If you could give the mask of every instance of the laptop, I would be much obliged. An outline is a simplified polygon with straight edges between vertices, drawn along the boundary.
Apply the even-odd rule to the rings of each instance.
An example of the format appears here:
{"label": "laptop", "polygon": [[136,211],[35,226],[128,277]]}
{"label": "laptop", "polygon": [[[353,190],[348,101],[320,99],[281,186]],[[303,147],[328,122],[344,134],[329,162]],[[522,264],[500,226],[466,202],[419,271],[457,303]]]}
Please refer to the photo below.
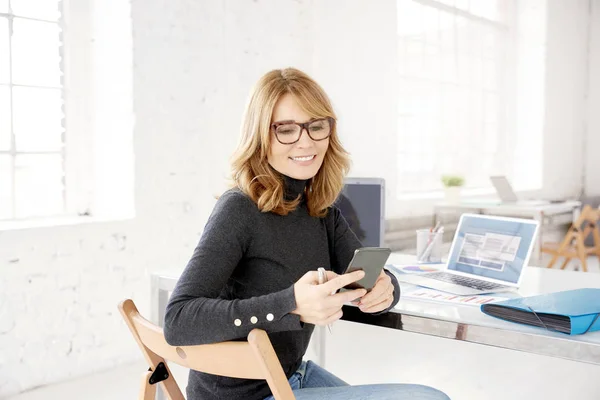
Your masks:
{"label": "laptop", "polygon": [[463,214],[460,219],[450,251],[448,261],[440,271],[412,274],[397,274],[398,280],[409,283],[459,295],[474,295],[515,290],[520,286],[524,268],[528,264],[535,242],[539,227],[538,221],[532,220],[474,214]]}
{"label": "laptop", "polygon": [[502,203],[514,204],[523,205],[530,205],[532,206],[548,204],[550,202],[543,200],[519,200],[508,179],[504,176],[491,176],[490,179],[495,188],[498,195]]}

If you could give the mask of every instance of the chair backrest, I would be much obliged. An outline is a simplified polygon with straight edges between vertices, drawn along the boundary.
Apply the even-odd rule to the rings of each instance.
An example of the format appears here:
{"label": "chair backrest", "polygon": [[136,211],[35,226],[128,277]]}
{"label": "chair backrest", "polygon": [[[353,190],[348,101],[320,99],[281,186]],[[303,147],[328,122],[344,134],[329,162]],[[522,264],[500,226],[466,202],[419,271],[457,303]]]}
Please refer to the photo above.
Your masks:
{"label": "chair backrest", "polygon": [[585,205],[582,209],[578,218],[573,224],[577,229],[581,229],[585,223],[590,223],[595,224],[600,218],[600,208],[596,209],[589,205]]}
{"label": "chair backrest", "polygon": [[[141,316],[132,300],[128,299],[119,304],[119,309],[150,367],[153,372],[161,361],[168,368],[165,361],[171,361],[188,368],[206,373],[237,378],[254,379],[262,379],[266,380],[275,399],[289,400],[295,398],[278,358],[265,331],[258,329],[252,330],[248,336],[248,342],[229,342],[192,346],[171,346],[166,342],[162,329]],[[184,398],[169,370],[169,379],[160,382],[163,389],[171,399],[176,400]]]}
{"label": "chair backrest", "polygon": [[591,247],[600,246],[598,235],[598,225],[600,222],[600,209],[594,209],[589,205],[585,205],[582,210],[579,216],[572,226],[568,233],[581,235],[582,239],[586,240],[591,233],[593,237],[593,241],[591,243]]}
{"label": "chair backrest", "polygon": [[[599,227],[600,221],[600,209],[594,209],[589,205],[585,205],[576,221],[571,225],[561,243],[548,243],[542,247],[542,252],[552,254],[552,257],[546,268],[552,268],[560,256],[565,258],[560,269],[564,269],[573,258],[578,259],[584,272],[587,272],[587,258],[589,254],[596,254],[600,259],[600,231]],[[588,238],[591,239],[589,243],[585,243]]]}

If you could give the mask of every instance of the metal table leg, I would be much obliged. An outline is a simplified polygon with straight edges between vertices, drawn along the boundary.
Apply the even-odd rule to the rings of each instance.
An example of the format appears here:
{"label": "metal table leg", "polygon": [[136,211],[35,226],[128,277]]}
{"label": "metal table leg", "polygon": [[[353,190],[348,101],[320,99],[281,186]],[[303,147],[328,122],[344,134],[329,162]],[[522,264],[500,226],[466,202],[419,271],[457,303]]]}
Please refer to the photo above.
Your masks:
{"label": "metal table leg", "polygon": [[537,238],[537,243],[535,243],[534,250],[532,256],[540,262],[542,258],[542,251],[541,251],[543,244],[543,238],[544,224],[545,216],[543,211],[541,211],[535,215],[535,220],[539,221],[539,232]]}
{"label": "metal table leg", "polygon": [[[169,292],[160,288],[160,276],[153,275],[151,278],[151,321],[162,327],[164,324],[164,319],[165,311],[169,296]],[[166,397],[161,388],[160,385],[157,385],[156,395],[155,400],[165,400]]]}
{"label": "metal table leg", "polygon": [[310,343],[310,347],[307,353],[311,356],[316,357],[312,360],[321,367],[325,369],[326,355],[326,331],[325,327],[320,326],[316,326],[313,333]]}

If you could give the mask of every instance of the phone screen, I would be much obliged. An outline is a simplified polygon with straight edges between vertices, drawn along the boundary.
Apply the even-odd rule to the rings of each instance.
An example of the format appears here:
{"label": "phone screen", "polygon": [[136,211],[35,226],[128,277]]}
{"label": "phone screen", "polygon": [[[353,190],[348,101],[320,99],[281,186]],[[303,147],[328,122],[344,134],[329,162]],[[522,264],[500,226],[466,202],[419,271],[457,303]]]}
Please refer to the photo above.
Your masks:
{"label": "phone screen", "polygon": [[346,272],[349,273],[358,270],[362,270],[365,272],[365,276],[360,280],[344,287],[343,289],[350,290],[354,289],[365,288],[368,292],[372,289],[376,282],[391,253],[391,249],[387,248],[371,247],[366,248],[360,248],[356,250]]}

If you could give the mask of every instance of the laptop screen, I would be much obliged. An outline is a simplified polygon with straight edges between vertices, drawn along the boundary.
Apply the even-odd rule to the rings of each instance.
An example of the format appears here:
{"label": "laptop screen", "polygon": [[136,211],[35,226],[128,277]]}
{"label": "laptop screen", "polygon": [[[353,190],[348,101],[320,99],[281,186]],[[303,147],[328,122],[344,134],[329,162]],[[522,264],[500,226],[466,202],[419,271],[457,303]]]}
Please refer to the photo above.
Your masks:
{"label": "laptop screen", "polygon": [[346,181],[342,192],[335,203],[348,223],[350,228],[356,235],[364,247],[378,247],[382,246],[383,240],[382,228],[383,210],[383,180],[366,178],[362,179],[354,178],[355,179]]}
{"label": "laptop screen", "polygon": [[529,220],[464,214],[461,218],[452,247],[448,263],[448,269],[511,283],[518,283],[523,268],[528,262],[533,247],[538,226],[537,221]]}
{"label": "laptop screen", "polygon": [[490,179],[495,188],[498,195],[502,202],[517,202],[518,198],[508,180],[505,176],[491,176]]}

